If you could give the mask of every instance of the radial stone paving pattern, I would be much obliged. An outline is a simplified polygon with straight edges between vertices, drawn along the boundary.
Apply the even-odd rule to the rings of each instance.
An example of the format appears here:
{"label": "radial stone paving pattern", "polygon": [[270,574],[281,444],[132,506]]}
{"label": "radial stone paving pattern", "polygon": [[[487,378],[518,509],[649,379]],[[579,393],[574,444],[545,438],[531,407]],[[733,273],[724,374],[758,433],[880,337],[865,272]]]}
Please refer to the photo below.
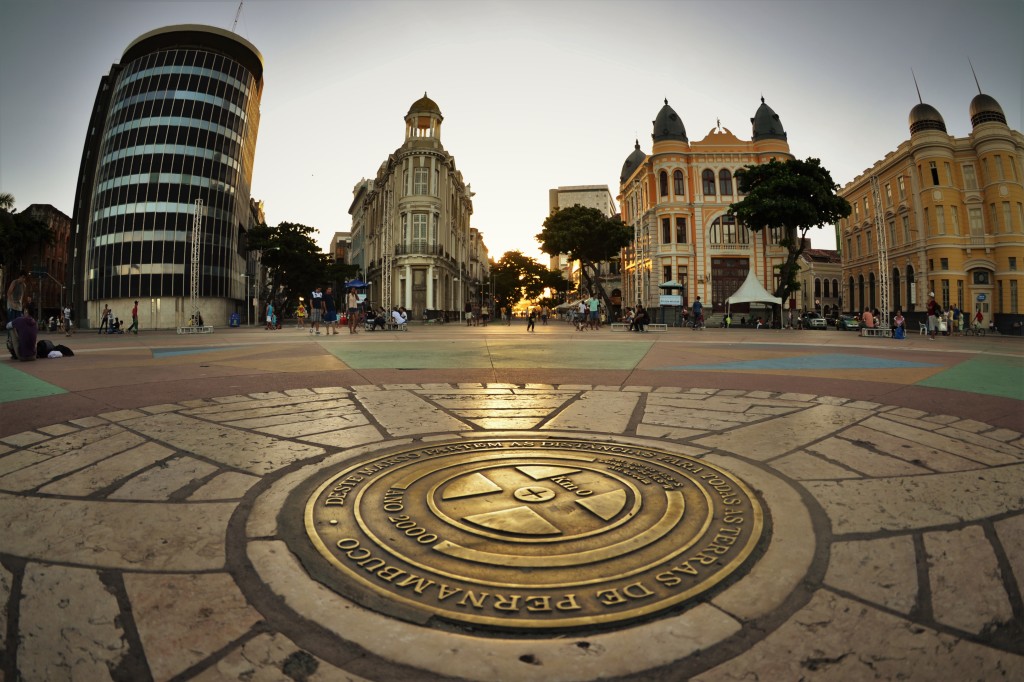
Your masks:
{"label": "radial stone paving pattern", "polygon": [[526,384],[407,384],[308,389],[220,397],[106,413],[0,438],[0,680],[509,680],[696,680],[1024,679],[1024,439],[1017,432],[955,417],[835,397],[762,391]]}

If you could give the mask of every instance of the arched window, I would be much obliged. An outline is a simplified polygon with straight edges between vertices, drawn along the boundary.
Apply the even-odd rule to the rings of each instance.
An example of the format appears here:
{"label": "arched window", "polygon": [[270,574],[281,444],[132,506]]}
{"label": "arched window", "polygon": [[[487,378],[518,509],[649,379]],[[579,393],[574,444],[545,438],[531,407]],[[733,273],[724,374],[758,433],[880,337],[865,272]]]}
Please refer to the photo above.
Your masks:
{"label": "arched window", "polygon": [[901,288],[900,271],[898,267],[895,267],[892,272],[891,288],[892,308],[894,310],[902,310]]}
{"label": "arched window", "polygon": [[749,244],[749,231],[745,226],[737,224],[735,217],[727,214],[715,219],[711,226],[710,233],[710,243],[714,244],[737,245],[745,245]]}
{"label": "arched window", "polygon": [[733,190],[732,175],[728,169],[722,169],[719,173],[719,182],[721,195],[728,196],[733,194]]}
{"label": "arched window", "polygon": [[862,312],[865,305],[865,281],[863,275],[858,275],[858,300],[859,304],[854,307],[855,312]]}
{"label": "arched window", "polygon": [[826,278],[823,282],[823,289],[824,287],[823,296],[825,298],[830,298],[830,281]]}
{"label": "arched window", "polygon": [[679,170],[675,170],[673,174],[674,194],[681,197],[685,195],[685,186],[683,173]]}
{"label": "arched window", "polygon": [[714,172],[709,169],[705,169],[702,174],[703,193],[707,196],[715,196],[715,179]]}
{"label": "arched window", "polygon": [[814,285],[814,295],[815,299],[820,299],[822,296],[822,283],[819,278],[815,278]]}
{"label": "arched window", "polygon": [[876,306],[876,282],[874,272],[869,273],[868,288],[869,301],[867,305],[869,307],[873,310]]}
{"label": "arched window", "polygon": [[912,311],[917,302],[916,282],[914,276],[914,270],[913,266],[908,264],[906,270],[907,303],[908,309]]}
{"label": "arched window", "polygon": [[659,188],[661,196],[668,196],[668,175],[665,171],[661,171],[659,175]]}
{"label": "arched window", "polygon": [[854,280],[852,276],[848,279],[848,290],[849,298],[847,302],[847,309],[851,311],[855,311],[856,309],[854,298],[855,292],[854,284]]}
{"label": "arched window", "polygon": [[832,285],[833,297],[838,298],[841,296],[840,288],[839,287],[838,280],[832,279]]}

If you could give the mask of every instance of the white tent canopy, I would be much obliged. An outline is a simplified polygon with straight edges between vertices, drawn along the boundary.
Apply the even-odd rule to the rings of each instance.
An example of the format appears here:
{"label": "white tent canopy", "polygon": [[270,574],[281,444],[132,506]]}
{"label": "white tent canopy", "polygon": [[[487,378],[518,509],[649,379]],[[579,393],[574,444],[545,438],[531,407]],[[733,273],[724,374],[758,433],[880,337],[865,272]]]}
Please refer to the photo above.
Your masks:
{"label": "white tent canopy", "polygon": [[744,282],[737,291],[724,301],[728,305],[747,303],[770,303],[782,306],[782,299],[773,296],[767,292],[758,280],[753,270],[749,270]]}

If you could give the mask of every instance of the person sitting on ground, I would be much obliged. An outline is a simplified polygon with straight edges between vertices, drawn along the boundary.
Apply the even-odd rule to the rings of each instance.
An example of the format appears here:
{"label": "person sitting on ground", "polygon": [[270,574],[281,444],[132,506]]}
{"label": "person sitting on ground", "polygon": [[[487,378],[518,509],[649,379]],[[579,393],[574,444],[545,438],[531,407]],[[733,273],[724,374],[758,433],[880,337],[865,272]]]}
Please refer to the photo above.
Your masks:
{"label": "person sitting on ground", "polygon": [[400,310],[396,307],[391,310],[392,311],[391,315],[393,324],[399,326],[403,325],[407,323],[407,315]]}
{"label": "person sitting on ground", "polygon": [[19,316],[10,321],[10,333],[8,337],[8,348],[13,358],[23,361],[35,360],[37,356],[36,349],[38,334],[38,327],[35,318],[35,311],[32,305],[26,305]]}

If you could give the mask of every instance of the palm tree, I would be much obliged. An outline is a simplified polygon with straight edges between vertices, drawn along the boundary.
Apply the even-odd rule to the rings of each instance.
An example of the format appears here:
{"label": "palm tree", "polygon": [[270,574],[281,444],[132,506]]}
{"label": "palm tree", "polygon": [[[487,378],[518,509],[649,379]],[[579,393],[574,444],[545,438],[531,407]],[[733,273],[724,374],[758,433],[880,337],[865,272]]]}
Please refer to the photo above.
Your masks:
{"label": "palm tree", "polygon": [[10,213],[13,209],[15,204],[15,198],[13,194],[6,192],[0,192],[0,210]]}

